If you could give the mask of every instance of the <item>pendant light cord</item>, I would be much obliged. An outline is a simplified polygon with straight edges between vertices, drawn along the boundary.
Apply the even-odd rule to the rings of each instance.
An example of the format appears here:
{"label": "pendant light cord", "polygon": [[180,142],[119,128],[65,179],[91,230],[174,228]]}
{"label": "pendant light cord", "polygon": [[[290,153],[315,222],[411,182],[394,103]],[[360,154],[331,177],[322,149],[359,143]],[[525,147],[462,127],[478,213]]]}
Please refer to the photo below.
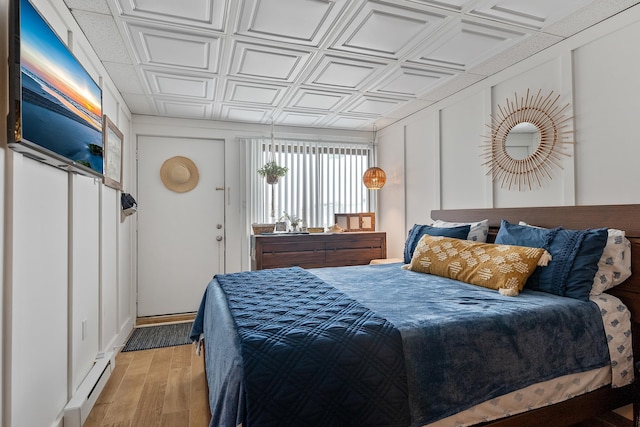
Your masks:
{"label": "pendant light cord", "polygon": [[373,131],[372,148],[372,158],[373,162],[372,167],[377,165],[376,152],[376,145],[377,131],[377,127],[374,123],[373,127]]}
{"label": "pendant light cord", "polygon": [[275,151],[274,132],[274,122],[272,118],[271,123],[271,136],[270,134],[271,150],[271,156],[270,161],[275,161]]}

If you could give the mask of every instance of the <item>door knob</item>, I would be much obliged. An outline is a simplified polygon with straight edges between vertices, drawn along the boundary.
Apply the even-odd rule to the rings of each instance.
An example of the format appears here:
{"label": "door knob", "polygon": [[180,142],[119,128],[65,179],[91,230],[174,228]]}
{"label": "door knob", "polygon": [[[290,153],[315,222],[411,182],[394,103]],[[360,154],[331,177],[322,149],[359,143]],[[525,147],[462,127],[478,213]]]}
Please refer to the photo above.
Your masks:
{"label": "door knob", "polygon": [[217,235],[219,236],[216,236],[216,241],[220,242],[221,240],[222,242],[223,238],[221,235]]}
{"label": "door knob", "polygon": [[218,229],[220,229],[224,226],[221,224],[217,224],[216,227]]}

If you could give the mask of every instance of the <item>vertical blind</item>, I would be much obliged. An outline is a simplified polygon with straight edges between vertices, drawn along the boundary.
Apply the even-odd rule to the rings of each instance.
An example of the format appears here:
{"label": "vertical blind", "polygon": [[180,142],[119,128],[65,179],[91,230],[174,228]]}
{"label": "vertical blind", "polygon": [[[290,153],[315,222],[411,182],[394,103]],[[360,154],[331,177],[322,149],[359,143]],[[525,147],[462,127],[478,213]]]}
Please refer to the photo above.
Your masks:
{"label": "vertical blind", "polygon": [[[276,139],[272,140],[261,138],[244,140],[250,145],[250,162],[251,222],[260,223],[272,223],[280,219],[284,212],[300,217],[309,227],[327,227],[334,224],[334,213],[355,213],[371,211],[369,194],[361,178],[368,167],[372,148],[367,144]],[[278,184],[267,185],[265,178],[254,172],[272,159],[282,166],[286,166],[289,170],[286,176],[280,178]],[[272,196],[275,216],[271,216]]]}

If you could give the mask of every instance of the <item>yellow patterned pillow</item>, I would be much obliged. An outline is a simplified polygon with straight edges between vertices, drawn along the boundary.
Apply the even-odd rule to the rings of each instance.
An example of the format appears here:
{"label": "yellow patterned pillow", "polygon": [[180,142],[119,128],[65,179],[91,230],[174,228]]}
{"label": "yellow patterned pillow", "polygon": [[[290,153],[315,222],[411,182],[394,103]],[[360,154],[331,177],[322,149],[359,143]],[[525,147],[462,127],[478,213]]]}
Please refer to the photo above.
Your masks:
{"label": "yellow patterned pillow", "polygon": [[424,235],[417,244],[411,262],[405,267],[409,270],[437,275],[496,290],[505,295],[517,295],[523,288],[527,279],[534,271],[537,265],[546,266],[551,257],[546,250],[539,248],[484,243],[438,236]]}

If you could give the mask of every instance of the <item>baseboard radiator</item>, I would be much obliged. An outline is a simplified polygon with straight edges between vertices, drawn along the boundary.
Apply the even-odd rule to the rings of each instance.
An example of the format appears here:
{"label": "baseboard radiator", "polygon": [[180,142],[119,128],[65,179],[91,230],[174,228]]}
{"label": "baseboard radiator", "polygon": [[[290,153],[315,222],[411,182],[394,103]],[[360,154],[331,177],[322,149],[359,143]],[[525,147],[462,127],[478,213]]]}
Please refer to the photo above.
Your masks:
{"label": "baseboard radiator", "polygon": [[64,409],[64,427],[81,427],[88,416],[96,401],[107,382],[115,366],[115,355],[113,352],[103,353],[102,357],[98,358],[88,374]]}

